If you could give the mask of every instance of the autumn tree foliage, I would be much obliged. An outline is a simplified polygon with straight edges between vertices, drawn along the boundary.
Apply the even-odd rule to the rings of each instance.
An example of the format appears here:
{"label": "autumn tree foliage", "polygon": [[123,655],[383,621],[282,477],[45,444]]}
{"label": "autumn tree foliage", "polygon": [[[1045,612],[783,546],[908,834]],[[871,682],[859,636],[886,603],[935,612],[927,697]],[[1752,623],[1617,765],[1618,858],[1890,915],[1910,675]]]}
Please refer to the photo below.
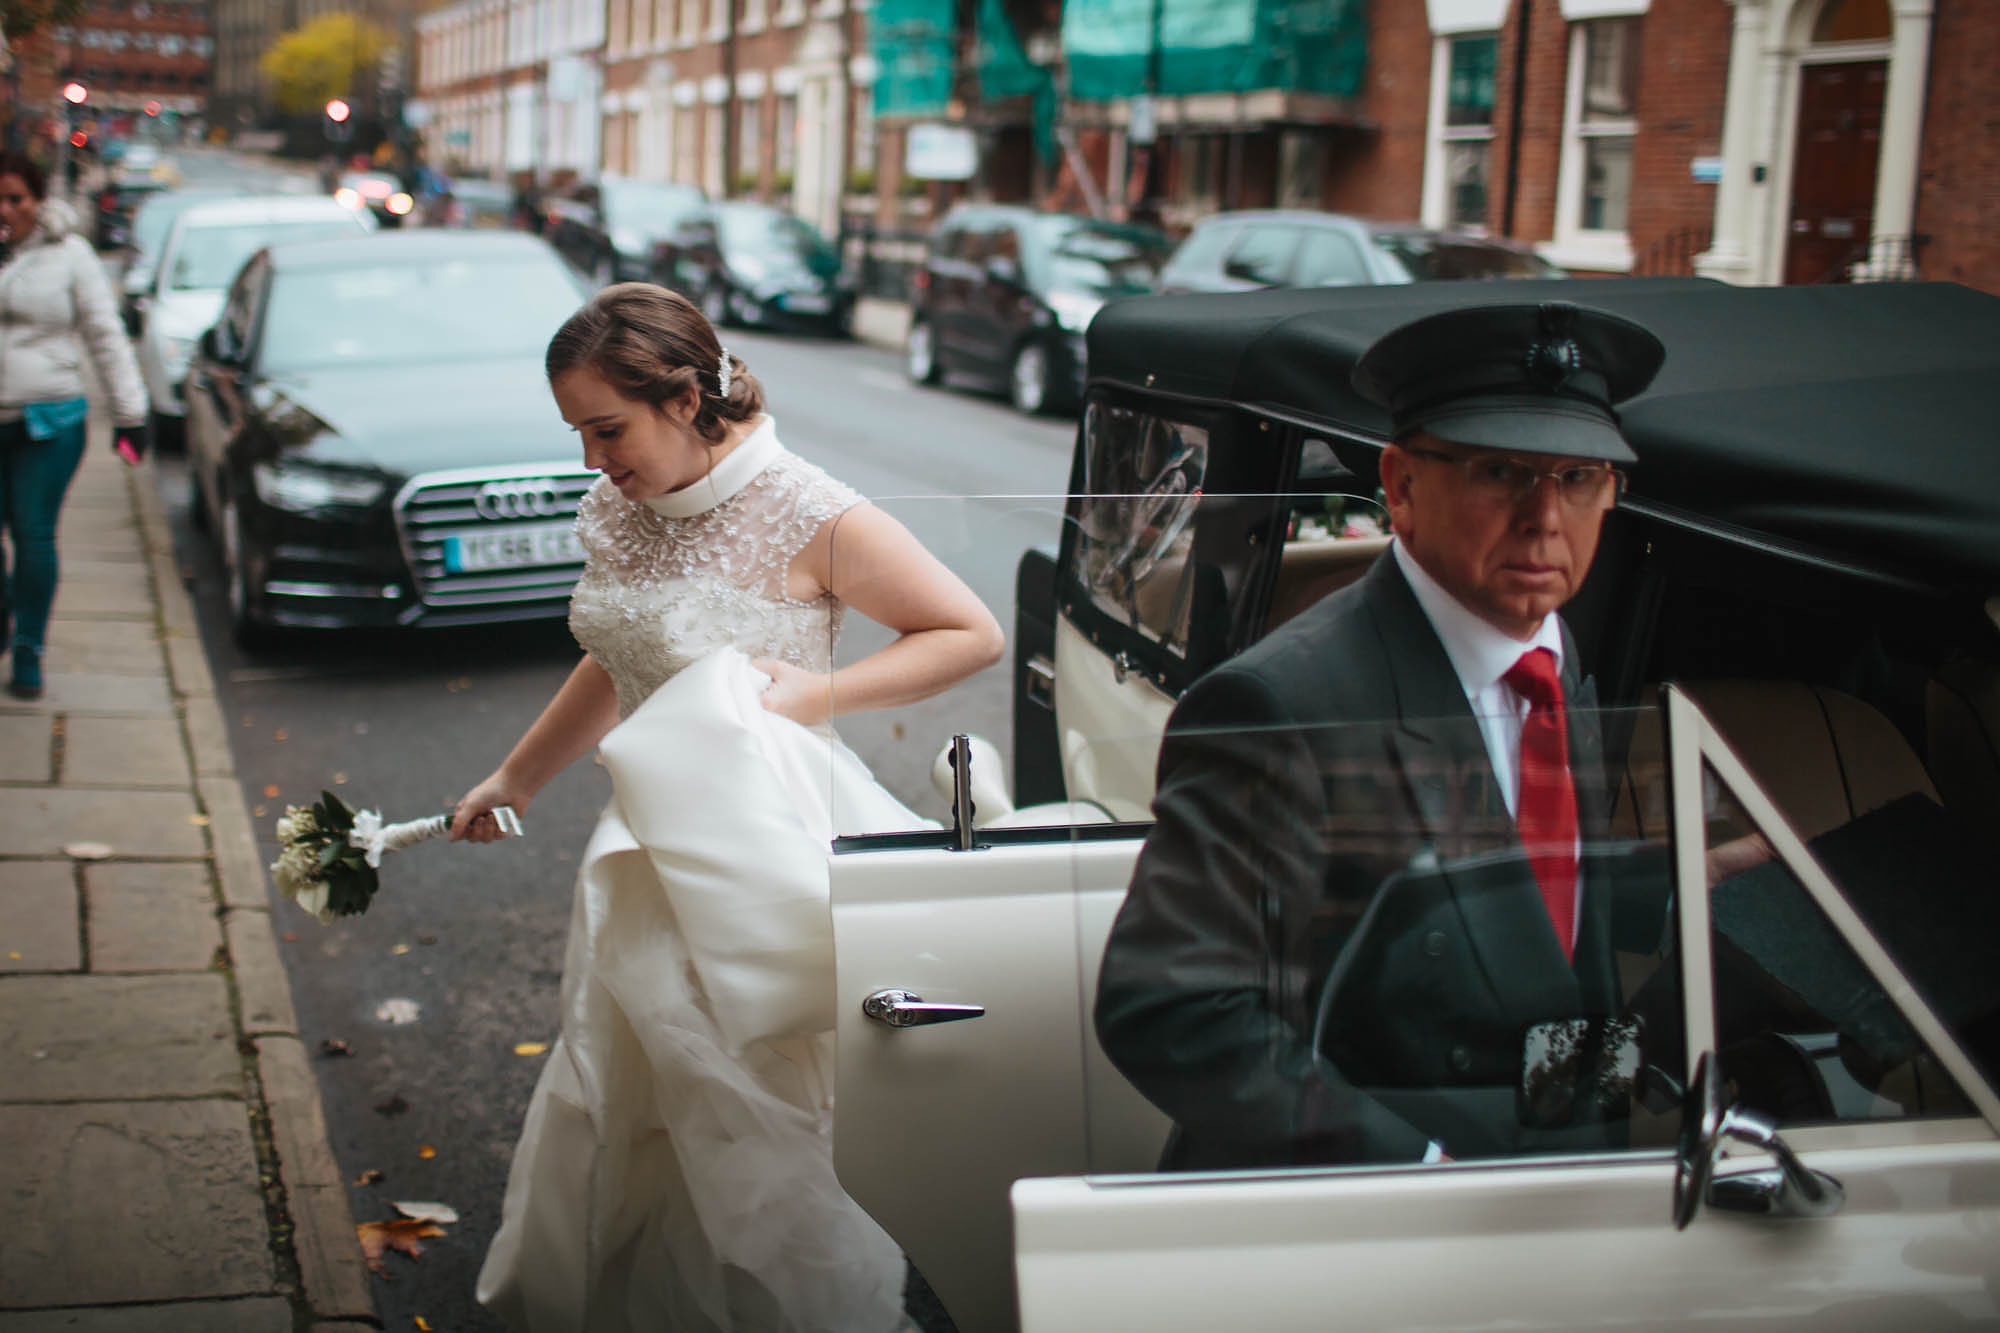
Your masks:
{"label": "autumn tree foliage", "polygon": [[86,7],[86,0],[0,0],[0,34],[10,41],[26,37],[40,28],[73,22],[82,15]]}
{"label": "autumn tree foliage", "polygon": [[289,113],[318,112],[330,98],[350,96],[362,80],[362,71],[371,69],[394,41],[388,32],[350,12],[329,13],[281,36],[261,58],[260,67],[271,80],[278,108]]}

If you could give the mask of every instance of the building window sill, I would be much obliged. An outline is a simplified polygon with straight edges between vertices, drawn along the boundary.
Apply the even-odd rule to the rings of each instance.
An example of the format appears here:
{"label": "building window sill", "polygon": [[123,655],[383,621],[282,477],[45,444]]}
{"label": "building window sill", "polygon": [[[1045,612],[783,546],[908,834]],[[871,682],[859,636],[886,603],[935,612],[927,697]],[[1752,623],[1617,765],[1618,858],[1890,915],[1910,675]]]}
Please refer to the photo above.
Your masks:
{"label": "building window sill", "polygon": [[1582,233],[1536,244],[1536,253],[1549,262],[1569,270],[1612,273],[1627,273],[1633,268],[1634,258],[1629,236],[1624,233]]}

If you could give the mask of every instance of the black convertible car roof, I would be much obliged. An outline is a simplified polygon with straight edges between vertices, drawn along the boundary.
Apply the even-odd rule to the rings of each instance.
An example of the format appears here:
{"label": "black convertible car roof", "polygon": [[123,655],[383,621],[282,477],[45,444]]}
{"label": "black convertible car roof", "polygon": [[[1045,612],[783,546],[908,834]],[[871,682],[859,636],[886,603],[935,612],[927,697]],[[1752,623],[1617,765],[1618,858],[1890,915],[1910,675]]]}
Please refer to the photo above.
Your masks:
{"label": "black convertible car roof", "polygon": [[1690,279],[1607,279],[1457,283],[1138,298],[1109,305],[1093,321],[1088,335],[1090,377],[1161,392],[1235,402],[1378,439],[1387,432],[1386,417],[1352,391],[1348,376],[1356,358],[1378,335],[1424,315],[1457,306],[1561,299],[1626,315],[1656,331],[1669,351],[1653,387],[1622,407],[1623,426],[1641,461],[1632,468],[1632,495],[1725,523],[1878,562],[2000,580],[2000,299],[1951,283],[1899,283],[1757,288]]}

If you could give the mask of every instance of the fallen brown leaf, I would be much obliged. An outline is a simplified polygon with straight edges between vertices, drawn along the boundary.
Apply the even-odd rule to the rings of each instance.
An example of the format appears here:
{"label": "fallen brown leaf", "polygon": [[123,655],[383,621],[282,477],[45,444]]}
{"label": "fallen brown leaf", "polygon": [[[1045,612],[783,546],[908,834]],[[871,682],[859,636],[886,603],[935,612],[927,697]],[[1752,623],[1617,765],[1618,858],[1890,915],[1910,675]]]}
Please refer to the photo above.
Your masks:
{"label": "fallen brown leaf", "polygon": [[333,783],[336,785],[345,785],[349,782],[348,775],[344,772],[336,772],[333,776]]}
{"label": "fallen brown leaf", "polygon": [[517,1043],[513,1049],[514,1055],[528,1057],[544,1054],[548,1049],[548,1043],[535,1041]]}
{"label": "fallen brown leaf", "polygon": [[399,956],[409,953],[412,949],[411,944],[399,942],[392,946],[390,953]]}
{"label": "fallen brown leaf", "polygon": [[423,1333],[430,1333],[431,1326],[420,1314],[413,1316],[415,1327]]}
{"label": "fallen brown leaf", "polygon": [[435,1158],[437,1154],[437,1150],[433,1145],[425,1144],[419,1147],[418,1152],[418,1156],[423,1159],[428,1159]]}
{"label": "fallen brown leaf", "polygon": [[274,731],[273,740],[281,742],[288,740],[288,732],[283,728],[279,728]]}
{"label": "fallen brown leaf", "polygon": [[448,1234],[442,1226],[421,1219],[401,1218],[388,1221],[358,1222],[356,1230],[368,1266],[372,1272],[386,1275],[385,1256],[389,1250],[399,1251],[414,1259],[422,1254],[421,1238],[441,1237]]}
{"label": "fallen brown leaf", "polygon": [[205,814],[198,813],[188,816],[188,822],[192,825],[198,827],[207,827],[211,822],[210,817]]}
{"label": "fallen brown leaf", "polygon": [[263,791],[263,795],[267,798],[276,798],[280,793],[280,788],[275,784],[268,784]]}
{"label": "fallen brown leaf", "polygon": [[296,942],[298,938],[297,934],[293,932],[286,932],[280,937],[286,942]]}
{"label": "fallen brown leaf", "polygon": [[382,1183],[386,1179],[385,1175],[381,1170],[373,1168],[363,1169],[360,1174],[352,1183],[357,1186],[364,1186]]}
{"label": "fallen brown leaf", "polygon": [[456,1223],[460,1216],[452,1206],[443,1203],[431,1201],[395,1201],[390,1205],[408,1218],[442,1224]]}

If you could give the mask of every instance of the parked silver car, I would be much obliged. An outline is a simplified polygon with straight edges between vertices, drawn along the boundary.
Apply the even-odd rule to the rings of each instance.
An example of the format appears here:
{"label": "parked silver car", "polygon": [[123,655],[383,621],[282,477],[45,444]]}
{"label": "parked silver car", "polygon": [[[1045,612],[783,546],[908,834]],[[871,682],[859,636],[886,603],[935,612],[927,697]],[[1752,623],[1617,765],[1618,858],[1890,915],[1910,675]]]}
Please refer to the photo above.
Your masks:
{"label": "parked silver car", "polygon": [[1223,212],[1203,219],[1175,250],[1160,274],[1160,291],[1244,291],[1270,287],[1330,287],[1446,280],[1561,277],[1563,272],[1525,247],[1500,239],[1427,228],[1415,223],[1381,223],[1342,214],[1296,210]]}

